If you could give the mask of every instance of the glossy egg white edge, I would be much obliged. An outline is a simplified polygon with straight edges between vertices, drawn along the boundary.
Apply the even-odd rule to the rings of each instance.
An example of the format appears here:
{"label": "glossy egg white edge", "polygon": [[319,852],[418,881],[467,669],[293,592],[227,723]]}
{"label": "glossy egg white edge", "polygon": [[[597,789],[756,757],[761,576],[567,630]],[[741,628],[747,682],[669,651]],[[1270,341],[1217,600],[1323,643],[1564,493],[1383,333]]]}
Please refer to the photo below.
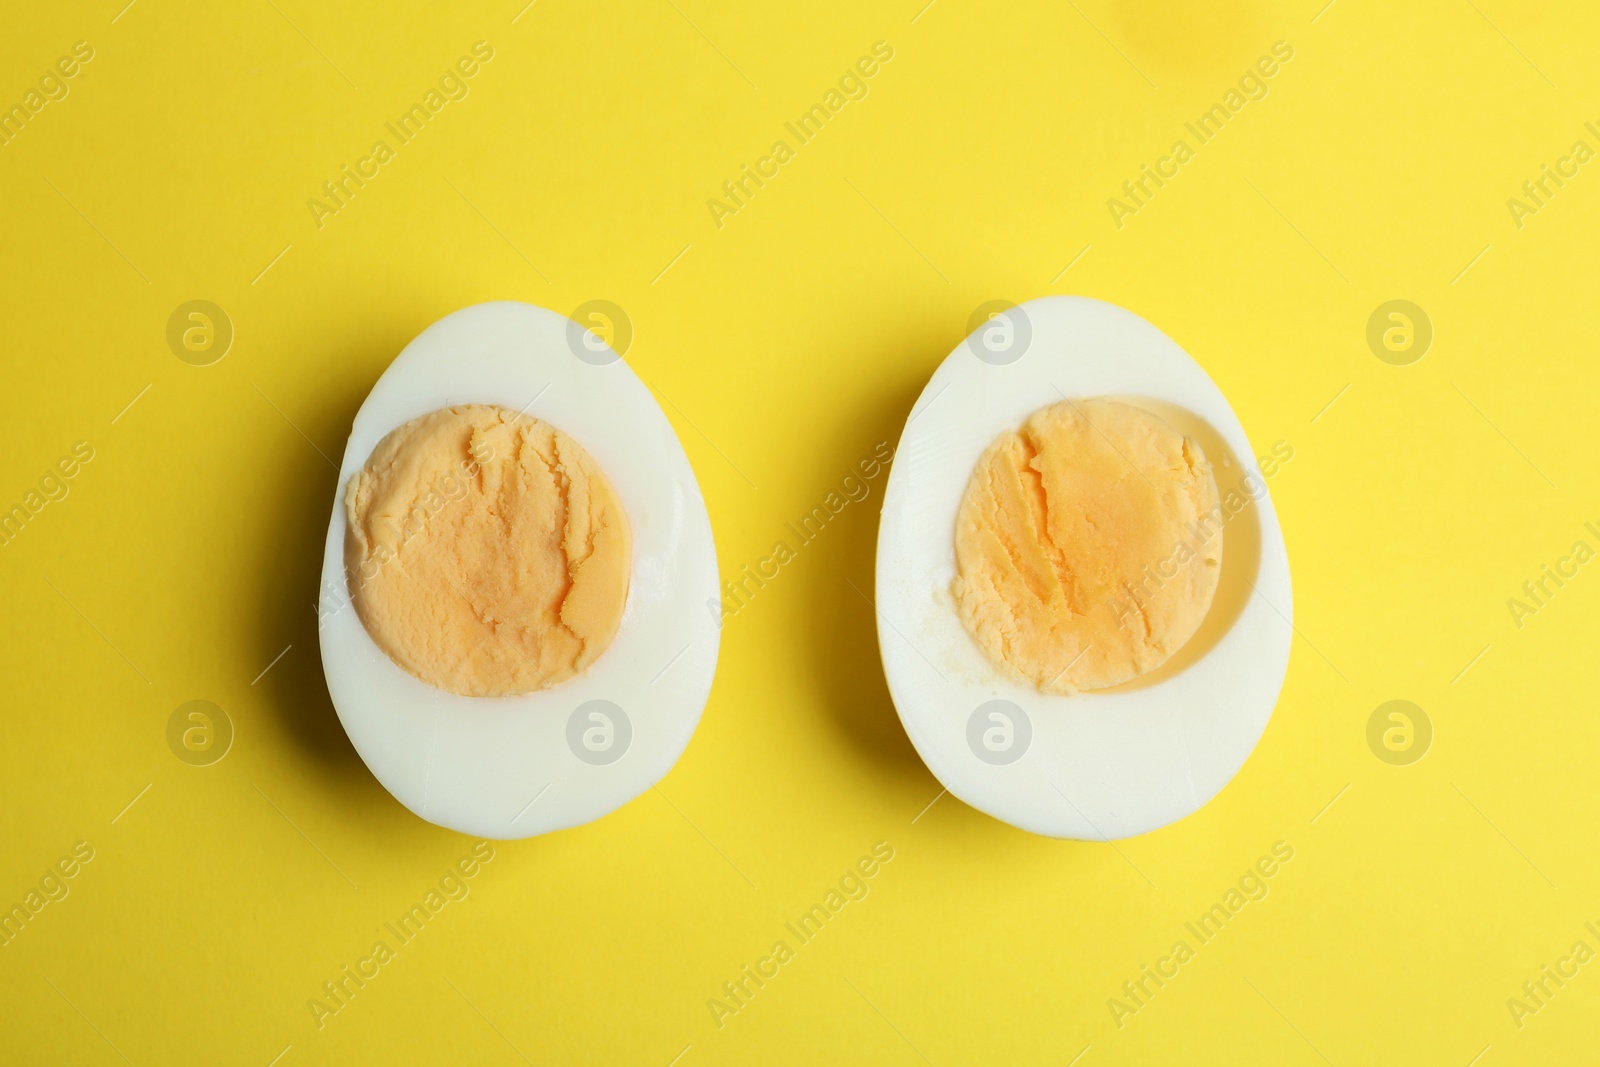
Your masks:
{"label": "glossy egg white edge", "polygon": [[[366,765],[396,799],[428,822],[494,840],[527,837],[589,822],[618,808],[651,787],[672,768],[695,730],[711,686],[721,635],[709,605],[719,595],[717,561],[706,507],[681,442],[645,385],[619,357],[602,365],[578,359],[569,345],[570,320],[549,310],[513,301],[465,307],[433,324],[411,342],[377,381],[354,421],[343,459],[326,543],[319,611],[320,644],[328,689],[344,729]],[[346,485],[385,434],[414,418],[450,404],[497,404],[542,420],[569,434],[594,458],[616,490],[631,526],[633,550],[629,595],[615,639],[583,674],[550,689],[512,697],[472,698],[439,690],[408,674],[375,645],[350,602],[344,563]],[[600,766],[580,759],[568,742],[568,717],[588,700],[609,700],[626,714],[632,736],[621,756]],[[615,355],[588,334],[599,360]]]}
{"label": "glossy egg white edge", "polygon": [[[1194,813],[1221,790],[1250,756],[1274,709],[1287,669],[1292,633],[1292,593],[1287,555],[1275,511],[1243,428],[1220,390],[1194,360],[1153,325],[1125,309],[1089,298],[1052,296],[1019,305],[1032,336],[1021,358],[1003,366],[979,359],[971,337],[942,362],[909,414],[888,482],[881,514],[876,569],[879,642],[890,693],[904,727],[920,756],[947,789],[964,802],[1012,825],[1046,836],[1087,840],[1119,839],[1151,831]],[[960,622],[949,587],[956,573],[954,531],[960,502],[981,453],[1001,431],[1019,427],[1033,411],[1062,400],[1109,395],[1171,403],[1206,421],[1259,483],[1260,558],[1252,592],[1233,624],[1201,658],[1173,676],[1144,688],[1053,696],[1007,678],[991,665]],[[980,758],[968,740],[969,721],[980,704],[1008,699],[1027,715],[1032,740],[1016,761],[999,766]],[[1225,472],[1210,455],[1221,493],[1241,471]]]}

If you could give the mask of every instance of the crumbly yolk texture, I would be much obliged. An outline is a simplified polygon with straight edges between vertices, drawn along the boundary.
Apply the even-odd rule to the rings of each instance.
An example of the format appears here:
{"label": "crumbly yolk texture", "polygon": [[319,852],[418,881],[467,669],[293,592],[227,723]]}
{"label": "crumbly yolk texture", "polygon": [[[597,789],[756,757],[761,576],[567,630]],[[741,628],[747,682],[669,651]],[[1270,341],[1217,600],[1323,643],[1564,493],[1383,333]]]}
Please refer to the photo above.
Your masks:
{"label": "crumbly yolk texture", "polygon": [[604,651],[618,629],[629,587],[631,540],[627,518],[610,483],[588,453],[568,435],[541,421],[492,405],[460,405],[432,412],[405,424],[384,437],[347,489],[346,571],[354,605],[371,638],[401,667],[432,686],[467,696],[511,695],[551,687],[581,672]]}
{"label": "crumbly yolk texture", "polygon": [[957,576],[953,589],[962,622],[989,659],[1003,671],[1046,692],[1067,693],[1115,686],[1159,667],[1195,633],[1211,604],[1221,568],[1221,528],[1199,520],[1220,514],[1215,479],[1199,445],[1152,413],[1105,398],[1057,403],[1033,413],[1020,430],[1002,432],[981,457],[959,508],[956,533]]}

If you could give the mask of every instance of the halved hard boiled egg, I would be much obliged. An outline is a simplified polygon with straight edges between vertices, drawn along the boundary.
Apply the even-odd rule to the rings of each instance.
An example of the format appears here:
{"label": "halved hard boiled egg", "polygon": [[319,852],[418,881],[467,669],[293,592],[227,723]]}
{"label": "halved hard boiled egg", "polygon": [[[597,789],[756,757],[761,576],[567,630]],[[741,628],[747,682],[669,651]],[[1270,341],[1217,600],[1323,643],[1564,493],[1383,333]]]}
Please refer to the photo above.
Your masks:
{"label": "halved hard boiled egg", "polygon": [[1018,306],[999,302],[978,310],[971,335],[938,367],[907,419],[887,488],[879,530],[875,592],[882,660],[897,713],[922,758],[951,794],[1003,821],[1043,835],[1090,840],[1122,838],[1158,829],[1199,809],[1237,773],[1265,730],[1285,678],[1292,634],[1292,595],[1287,555],[1262,466],[1275,470],[1283,453],[1260,463],[1226,398],[1193,359],[1149,322],[1123,309],[1084,297],[1045,297]]}
{"label": "halved hard boiled egg", "polygon": [[343,460],[325,550],[318,628],[325,675],[338,717],[362,759],[391,794],[423,819],[464,833],[499,839],[526,837],[588,822],[621,806],[664,776],[687,745],[707,700],[719,648],[719,630],[706,605],[718,596],[718,573],[709,519],[694,474],[673,429],[645,385],[602,339],[562,315],[530,305],[499,301],[470,307],[436,322],[408,345],[379,379],[356,416]]}

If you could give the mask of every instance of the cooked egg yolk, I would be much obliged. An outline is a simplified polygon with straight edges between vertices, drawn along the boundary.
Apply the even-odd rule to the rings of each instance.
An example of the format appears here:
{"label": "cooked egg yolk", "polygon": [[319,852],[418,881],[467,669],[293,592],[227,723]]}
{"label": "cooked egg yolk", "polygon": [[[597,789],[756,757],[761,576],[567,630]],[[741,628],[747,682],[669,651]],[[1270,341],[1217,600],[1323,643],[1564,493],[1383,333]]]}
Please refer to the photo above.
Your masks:
{"label": "cooked egg yolk", "polygon": [[500,406],[461,404],[413,419],[387,435],[348,486],[345,562],[353,603],[371,638],[401,667],[432,686],[467,696],[509,695],[545,688],[574,677],[602,654],[618,629],[629,586],[631,547],[629,524],[613,488],[587,451],[560,430]]}
{"label": "cooked egg yolk", "polygon": [[1199,445],[1148,411],[1107,399],[1087,399],[1058,403],[1034,412],[1020,430],[1003,432],[982,455],[959,507],[956,534],[957,576],[953,588],[961,620],[989,659],[1000,669],[1047,692],[1071,692],[1112,687],[1159,667],[1194,634],[1211,604],[1221,568],[1221,514],[1214,477]]}

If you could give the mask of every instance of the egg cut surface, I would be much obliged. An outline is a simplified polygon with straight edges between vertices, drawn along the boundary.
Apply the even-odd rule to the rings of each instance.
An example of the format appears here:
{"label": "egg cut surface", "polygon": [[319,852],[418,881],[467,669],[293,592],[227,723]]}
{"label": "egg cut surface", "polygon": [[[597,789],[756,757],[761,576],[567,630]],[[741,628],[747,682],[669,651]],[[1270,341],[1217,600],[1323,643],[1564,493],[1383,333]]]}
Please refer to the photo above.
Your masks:
{"label": "egg cut surface", "polygon": [[[1045,297],[1017,306],[997,302],[934,374],[908,416],[885,493],[878,539],[876,590],[880,650],[893,703],[918,753],[948,791],[968,804],[1019,828],[1054,837],[1104,841],[1149,832],[1193,813],[1221,790],[1249,757],[1270,719],[1285,677],[1292,634],[1292,593],[1286,549],[1261,465],[1227,399],[1194,360],[1153,325],[1123,308],[1082,297]],[[1081,661],[1061,656],[1064,673],[1017,670],[974,636],[987,633],[970,606],[974,538],[962,506],[970,487],[987,489],[998,450],[1047,417],[1076,425],[1078,448],[1101,450],[1100,467],[1127,482],[1117,491],[1134,500],[1160,482],[1109,421],[1168,428],[1192,445],[1169,447],[1192,487],[1176,529],[1124,531],[1127,550],[1138,555],[1114,589],[1095,590],[1069,575],[1074,611],[1105,614],[1099,634],[1112,634],[1119,616],[1147,625],[1150,606],[1169,607],[1181,591],[1204,615],[1173,628],[1182,640],[1139,666],[1139,675],[1084,669],[1096,662],[1086,641]],[[1004,624],[1006,649],[1028,648],[1030,616],[1000,611],[991,626]],[[1036,588],[1049,569],[1029,571],[1026,547],[987,539],[992,558],[1020,560],[1022,576]],[[1103,533],[1103,487],[1075,528],[1080,538]],[[958,558],[958,516],[969,570],[963,587]],[[1181,588],[1188,575],[1204,573],[1202,596]],[[1076,650],[1079,636],[1071,632],[1056,645]],[[1078,546],[1045,543],[1047,557]],[[1032,470],[1027,458],[1004,469]],[[1277,472],[1281,448],[1266,469]]]}
{"label": "egg cut surface", "polygon": [[[420,818],[464,833],[499,839],[527,837],[599,819],[649,788],[670,770],[693,734],[710,690],[719,646],[717,564],[705,503],[679,440],[646,386],[604,341],[566,317],[528,304],[497,302],[462,309],[432,325],[407,346],[378,380],[356,416],[344,455],[326,545],[318,613],[321,651],[330,696],[354,748],[386,789]],[[428,432],[463,437],[460,461],[405,482],[394,473],[417,457],[395,447]],[[553,538],[544,566],[571,574],[515,574],[517,537]],[[498,540],[450,543],[475,508],[487,509]],[[554,477],[544,496],[515,493],[518,478]],[[406,489],[385,512],[380,474]],[[398,621],[384,631],[375,604]],[[530,619],[541,611],[547,617],[542,636]],[[618,618],[604,598],[624,597]],[[574,622],[574,603],[590,621],[588,628]],[[552,500],[569,511],[549,521]],[[363,622],[371,617],[384,647]],[[514,450],[522,469],[506,464]]]}

